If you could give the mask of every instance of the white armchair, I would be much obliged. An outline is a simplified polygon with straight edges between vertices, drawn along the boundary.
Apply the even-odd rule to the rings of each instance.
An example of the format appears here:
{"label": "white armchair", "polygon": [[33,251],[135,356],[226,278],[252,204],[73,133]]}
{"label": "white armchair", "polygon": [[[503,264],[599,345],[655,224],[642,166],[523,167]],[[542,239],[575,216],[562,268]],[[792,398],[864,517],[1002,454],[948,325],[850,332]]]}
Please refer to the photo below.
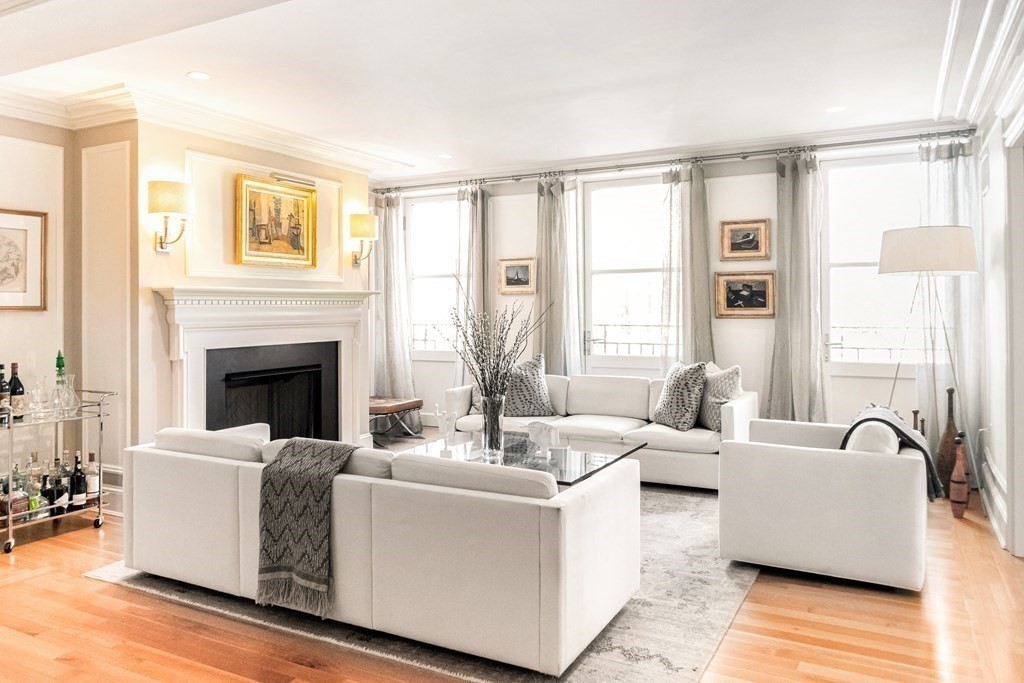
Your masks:
{"label": "white armchair", "polygon": [[750,424],[750,442],[726,441],[721,446],[719,492],[720,520],[720,551],[723,558],[869,582],[918,591],[924,585],[927,514],[926,468],[920,452],[906,448],[896,455],[838,450],[848,426],[754,419]]}

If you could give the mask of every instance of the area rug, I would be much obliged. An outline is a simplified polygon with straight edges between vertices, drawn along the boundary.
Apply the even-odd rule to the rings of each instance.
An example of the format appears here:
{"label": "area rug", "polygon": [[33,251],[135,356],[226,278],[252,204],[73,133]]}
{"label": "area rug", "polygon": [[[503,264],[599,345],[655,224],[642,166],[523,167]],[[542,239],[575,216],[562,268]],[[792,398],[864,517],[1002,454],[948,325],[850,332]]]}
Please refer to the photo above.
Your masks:
{"label": "area rug", "polygon": [[[608,626],[558,680],[585,683],[612,681],[697,681],[716,650],[757,575],[757,568],[718,559],[718,505],[716,493],[680,488],[643,485],[641,499],[642,576],[640,589]],[[365,629],[328,621],[279,608],[259,608],[251,601],[134,571],[118,563],[87,573],[87,577],[102,580],[236,618],[418,666],[466,680],[508,683],[554,681],[553,677]]]}

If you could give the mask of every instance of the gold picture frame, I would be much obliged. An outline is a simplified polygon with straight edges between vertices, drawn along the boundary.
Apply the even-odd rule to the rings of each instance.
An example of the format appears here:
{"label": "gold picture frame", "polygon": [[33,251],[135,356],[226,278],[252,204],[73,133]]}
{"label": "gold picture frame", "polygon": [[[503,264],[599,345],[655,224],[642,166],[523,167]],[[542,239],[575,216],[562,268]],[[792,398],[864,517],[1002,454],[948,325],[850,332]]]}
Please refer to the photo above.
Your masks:
{"label": "gold picture frame", "polygon": [[771,271],[754,272],[716,273],[716,318],[774,318],[776,309],[776,271]]}
{"label": "gold picture frame", "polygon": [[536,258],[520,258],[518,259],[500,259],[498,273],[499,280],[498,287],[499,294],[534,294],[536,290]]}
{"label": "gold picture frame", "polygon": [[236,197],[236,260],[238,264],[315,268],[317,264],[317,189],[242,174],[238,174]]}
{"label": "gold picture frame", "polygon": [[766,260],[770,258],[770,244],[771,238],[770,219],[761,219],[721,221],[720,225],[721,235],[721,261],[746,260]]}
{"label": "gold picture frame", "polygon": [[7,209],[0,209],[0,310],[47,311],[47,281],[46,277],[47,255],[47,232],[48,214],[43,212]]}

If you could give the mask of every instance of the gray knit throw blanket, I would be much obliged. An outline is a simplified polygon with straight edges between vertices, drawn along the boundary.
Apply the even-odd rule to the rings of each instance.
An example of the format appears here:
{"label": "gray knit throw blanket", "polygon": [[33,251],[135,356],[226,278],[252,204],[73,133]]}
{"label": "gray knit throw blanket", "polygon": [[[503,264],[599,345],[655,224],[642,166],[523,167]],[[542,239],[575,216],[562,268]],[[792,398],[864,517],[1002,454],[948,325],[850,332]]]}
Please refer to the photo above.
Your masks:
{"label": "gray knit throw blanket", "polygon": [[349,444],[302,438],[292,438],[281,449],[277,458],[262,470],[260,510],[260,551],[256,602],[260,605],[278,605],[325,617],[333,603],[330,538],[332,503],[332,483],[357,447]]}

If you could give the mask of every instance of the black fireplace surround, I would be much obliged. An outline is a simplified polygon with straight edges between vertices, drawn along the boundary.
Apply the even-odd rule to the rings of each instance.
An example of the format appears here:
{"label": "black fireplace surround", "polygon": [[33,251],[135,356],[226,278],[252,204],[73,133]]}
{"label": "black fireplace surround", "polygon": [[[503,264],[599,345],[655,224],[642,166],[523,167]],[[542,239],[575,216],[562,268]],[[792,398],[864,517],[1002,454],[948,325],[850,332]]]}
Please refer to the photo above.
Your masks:
{"label": "black fireplace surround", "polygon": [[206,429],[214,430],[260,422],[271,424],[271,439],[303,437],[337,440],[339,436],[338,413],[338,342],[322,342],[206,350]]}

